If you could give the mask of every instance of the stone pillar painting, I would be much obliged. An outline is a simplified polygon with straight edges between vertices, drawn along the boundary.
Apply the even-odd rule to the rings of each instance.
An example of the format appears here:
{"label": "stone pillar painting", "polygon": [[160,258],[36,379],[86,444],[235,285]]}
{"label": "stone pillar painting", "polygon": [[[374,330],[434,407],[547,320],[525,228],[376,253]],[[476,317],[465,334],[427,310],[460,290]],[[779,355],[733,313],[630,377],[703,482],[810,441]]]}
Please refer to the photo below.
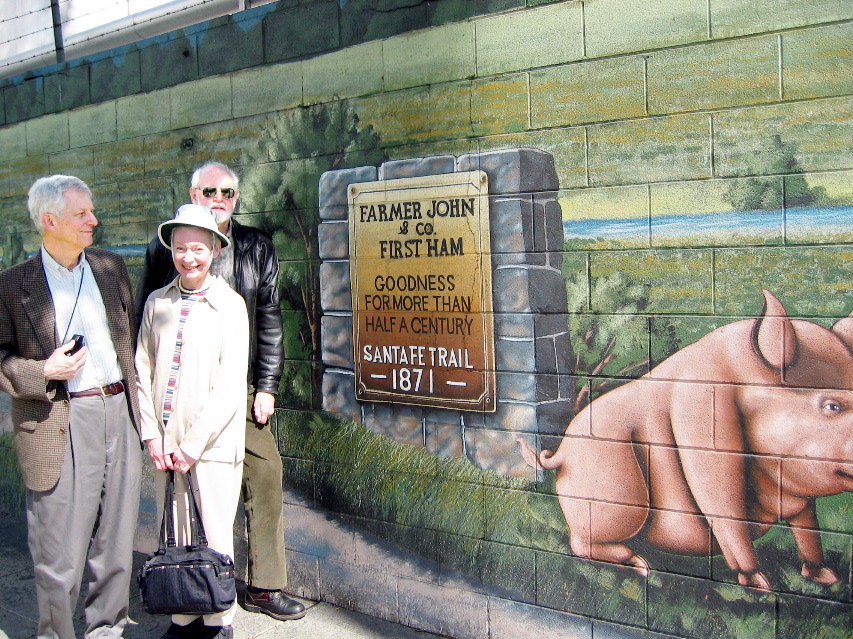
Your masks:
{"label": "stone pillar painting", "polygon": [[[573,385],[567,366],[571,360],[567,326],[565,281],[562,274],[562,216],[556,193],[558,186],[551,156],[535,149],[516,149],[471,155],[422,158],[328,172],[321,177],[320,269],[323,315],[324,409],[352,418],[397,441],[418,445],[435,454],[466,457],[478,466],[514,476],[530,476],[531,470],[518,455],[516,440],[521,434],[561,434],[571,416]],[[382,358],[381,350],[372,355],[370,344],[354,351],[352,272],[364,266],[354,261],[372,262],[371,274],[381,273],[382,296],[372,288],[361,311],[382,310],[361,320],[377,330],[409,334],[431,329],[438,332],[418,346],[404,346],[402,358],[415,357],[414,365],[401,364],[408,385],[415,386],[414,368],[424,391],[417,397],[374,393],[364,400],[357,374],[366,357]],[[353,256],[350,235],[352,207],[348,200],[351,186],[377,184],[379,190],[395,187],[395,181],[415,190],[415,204],[392,215],[389,204],[384,227],[398,233],[375,241],[377,250],[369,257]],[[442,400],[434,382],[439,359],[452,368],[471,370],[478,376],[484,392],[469,402]],[[454,183],[453,175],[469,177],[469,171],[487,187],[464,200],[469,209],[451,207],[437,185]],[[431,290],[416,296],[398,288],[407,286],[405,273],[412,275],[412,286],[418,286],[411,263],[439,262],[421,277],[421,285],[466,290],[475,282],[477,295],[437,295]],[[470,332],[475,323],[490,330],[477,330],[479,352],[475,371],[473,348],[454,348],[454,332]],[[469,226],[474,220],[478,225],[466,245],[458,232],[448,237],[433,237],[454,222]],[[488,231],[479,252],[474,244],[485,224]],[[400,241],[398,230],[411,226],[412,233]],[[380,215],[375,206],[362,211],[364,217]],[[428,223],[429,238],[416,235]]]}

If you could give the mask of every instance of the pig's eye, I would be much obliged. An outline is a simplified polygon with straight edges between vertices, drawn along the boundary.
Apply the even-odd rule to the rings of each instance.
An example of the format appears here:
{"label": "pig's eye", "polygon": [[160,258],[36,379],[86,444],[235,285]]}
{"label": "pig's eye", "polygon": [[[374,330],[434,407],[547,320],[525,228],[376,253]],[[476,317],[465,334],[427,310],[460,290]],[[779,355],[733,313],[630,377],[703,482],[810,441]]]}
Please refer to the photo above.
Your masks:
{"label": "pig's eye", "polygon": [[824,401],[822,408],[829,412],[842,412],[842,407],[840,403],[832,400]]}

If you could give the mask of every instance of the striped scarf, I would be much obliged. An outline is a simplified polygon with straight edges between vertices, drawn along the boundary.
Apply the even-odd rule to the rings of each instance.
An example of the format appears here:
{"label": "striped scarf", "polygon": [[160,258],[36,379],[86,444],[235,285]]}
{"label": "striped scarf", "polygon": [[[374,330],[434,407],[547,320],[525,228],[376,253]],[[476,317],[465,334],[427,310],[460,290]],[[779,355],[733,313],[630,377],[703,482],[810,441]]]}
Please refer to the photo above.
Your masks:
{"label": "striped scarf", "polygon": [[163,424],[167,424],[171,414],[173,397],[177,380],[178,372],[180,368],[181,355],[183,344],[183,332],[186,321],[191,309],[196,301],[198,301],[204,297],[209,288],[194,290],[188,290],[183,288],[179,283],[178,287],[181,293],[182,302],[178,326],[177,336],[173,355],[171,368],[164,399],[163,414]]}

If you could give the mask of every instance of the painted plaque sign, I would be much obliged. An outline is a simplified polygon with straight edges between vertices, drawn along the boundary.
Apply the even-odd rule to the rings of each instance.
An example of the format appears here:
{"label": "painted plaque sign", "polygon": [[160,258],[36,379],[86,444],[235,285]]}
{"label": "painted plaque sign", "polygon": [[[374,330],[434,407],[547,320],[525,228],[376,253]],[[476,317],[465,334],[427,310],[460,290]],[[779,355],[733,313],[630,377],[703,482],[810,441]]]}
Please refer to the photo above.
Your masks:
{"label": "painted plaque sign", "polygon": [[349,187],[350,248],[356,383],[357,400],[396,402],[482,411],[494,411],[494,349],[487,175],[481,170],[448,174],[354,184]]}

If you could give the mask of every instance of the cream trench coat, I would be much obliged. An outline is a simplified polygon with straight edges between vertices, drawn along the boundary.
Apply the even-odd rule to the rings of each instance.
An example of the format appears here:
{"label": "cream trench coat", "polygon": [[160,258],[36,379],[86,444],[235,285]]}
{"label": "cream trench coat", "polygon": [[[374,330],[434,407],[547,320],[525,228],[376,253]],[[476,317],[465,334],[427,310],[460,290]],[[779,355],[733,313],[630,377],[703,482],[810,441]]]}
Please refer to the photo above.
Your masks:
{"label": "cream trench coat", "polygon": [[249,338],[248,317],[244,300],[219,277],[215,276],[206,296],[194,303],[183,330],[183,343],[180,366],[172,402],[172,411],[167,427],[163,427],[163,404],[174,353],[182,302],[177,278],[168,285],[152,292],[146,303],[139,332],[135,359],[141,416],[141,437],[143,441],[164,436],[164,451],[167,455],[180,447],[184,454],[202,461],[241,462],[245,455],[245,416]]}

